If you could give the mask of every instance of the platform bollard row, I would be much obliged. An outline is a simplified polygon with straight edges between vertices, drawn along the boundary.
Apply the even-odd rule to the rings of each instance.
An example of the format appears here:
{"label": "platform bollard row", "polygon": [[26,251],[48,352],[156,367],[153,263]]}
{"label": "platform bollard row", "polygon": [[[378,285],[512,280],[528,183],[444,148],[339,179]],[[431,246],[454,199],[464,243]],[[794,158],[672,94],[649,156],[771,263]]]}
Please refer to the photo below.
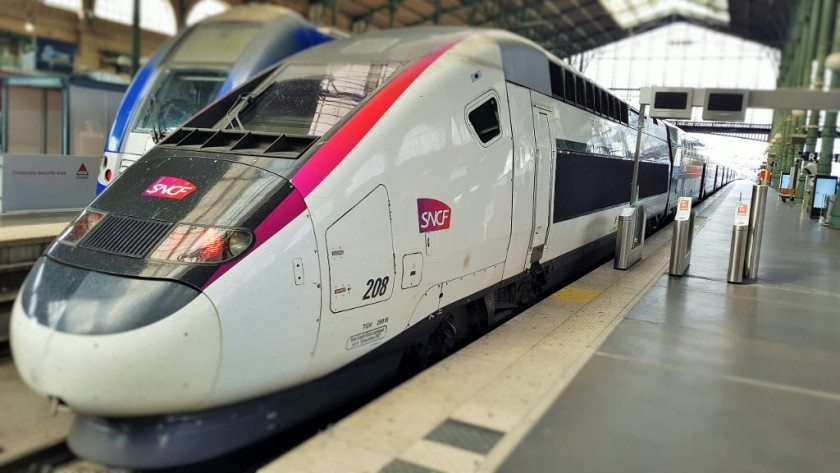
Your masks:
{"label": "platform bollard row", "polygon": [[744,279],[755,280],[758,275],[760,252],[765,215],[768,190],[768,185],[754,185],[750,203],[740,202],[738,206],[732,232],[732,240],[730,250],[730,257],[727,281],[731,283],[742,283]]}

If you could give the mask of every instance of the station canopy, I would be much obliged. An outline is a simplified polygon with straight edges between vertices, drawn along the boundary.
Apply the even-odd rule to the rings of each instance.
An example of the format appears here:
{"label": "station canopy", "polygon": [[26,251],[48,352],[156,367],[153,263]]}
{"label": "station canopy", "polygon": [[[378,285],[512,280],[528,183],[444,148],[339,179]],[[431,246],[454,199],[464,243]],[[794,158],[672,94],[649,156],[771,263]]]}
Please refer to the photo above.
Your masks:
{"label": "station canopy", "polygon": [[786,36],[796,3],[792,0],[324,0],[322,18],[329,18],[335,1],[340,14],[338,26],[356,31],[425,24],[438,24],[451,26],[468,25],[500,28],[515,32],[533,40],[560,57],[568,57],[667,24],[680,21],[692,23],[779,49]]}

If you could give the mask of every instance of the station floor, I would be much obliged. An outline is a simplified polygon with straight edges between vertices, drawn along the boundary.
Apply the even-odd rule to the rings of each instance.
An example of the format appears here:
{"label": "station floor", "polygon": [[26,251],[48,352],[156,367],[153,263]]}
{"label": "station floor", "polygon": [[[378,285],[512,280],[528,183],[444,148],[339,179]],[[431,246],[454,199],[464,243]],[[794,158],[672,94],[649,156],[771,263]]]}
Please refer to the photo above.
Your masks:
{"label": "station floor", "polygon": [[700,206],[690,268],[682,279],[667,276],[670,228],[647,240],[644,260],[628,271],[613,270],[611,261],[516,317],[506,324],[395,389],[263,468],[267,472],[310,472],[329,471],[403,473],[498,471],[505,472],[579,472],[840,471],[840,292],[840,232],[824,228],[770,191],[757,281],[741,285],[726,283],[732,224],[739,196],[749,200],[751,184],[737,181]]}

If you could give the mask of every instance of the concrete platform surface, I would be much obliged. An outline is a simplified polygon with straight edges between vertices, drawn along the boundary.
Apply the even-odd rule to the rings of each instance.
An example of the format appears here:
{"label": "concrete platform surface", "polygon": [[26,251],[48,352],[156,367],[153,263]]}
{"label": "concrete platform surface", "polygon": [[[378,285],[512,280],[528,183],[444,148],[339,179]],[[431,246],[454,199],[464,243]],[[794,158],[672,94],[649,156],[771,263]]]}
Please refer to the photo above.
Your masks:
{"label": "concrete platform surface", "polygon": [[79,211],[62,211],[62,212],[14,214],[8,214],[0,215],[0,246],[23,240],[30,240],[53,239],[74,219],[78,216]]}
{"label": "concrete platform surface", "polygon": [[504,472],[612,472],[708,472],[713,471],[776,472],[840,472],[840,278],[840,233],[803,216],[797,207],[780,202],[770,190],[758,280],[748,285],[727,284],[726,277],[732,222],[739,192],[749,197],[749,187],[739,183],[696,239],[687,278],[661,277],[627,316],[498,470]]}
{"label": "concrete platform surface", "polygon": [[38,396],[23,384],[11,360],[7,358],[0,362],[0,471],[3,465],[12,462],[22,457],[60,442],[67,436],[73,419],[72,415],[66,412],[59,411],[56,416],[51,416],[49,403],[47,399]]}

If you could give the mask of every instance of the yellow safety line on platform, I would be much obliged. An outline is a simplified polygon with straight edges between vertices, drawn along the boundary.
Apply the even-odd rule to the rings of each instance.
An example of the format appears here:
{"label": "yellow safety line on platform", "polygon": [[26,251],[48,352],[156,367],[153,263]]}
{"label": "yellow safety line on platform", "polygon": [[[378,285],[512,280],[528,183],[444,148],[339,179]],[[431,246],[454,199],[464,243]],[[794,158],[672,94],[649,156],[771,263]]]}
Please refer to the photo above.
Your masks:
{"label": "yellow safety line on platform", "polygon": [[549,296],[553,299],[566,302],[588,303],[600,295],[603,291],[569,286]]}

